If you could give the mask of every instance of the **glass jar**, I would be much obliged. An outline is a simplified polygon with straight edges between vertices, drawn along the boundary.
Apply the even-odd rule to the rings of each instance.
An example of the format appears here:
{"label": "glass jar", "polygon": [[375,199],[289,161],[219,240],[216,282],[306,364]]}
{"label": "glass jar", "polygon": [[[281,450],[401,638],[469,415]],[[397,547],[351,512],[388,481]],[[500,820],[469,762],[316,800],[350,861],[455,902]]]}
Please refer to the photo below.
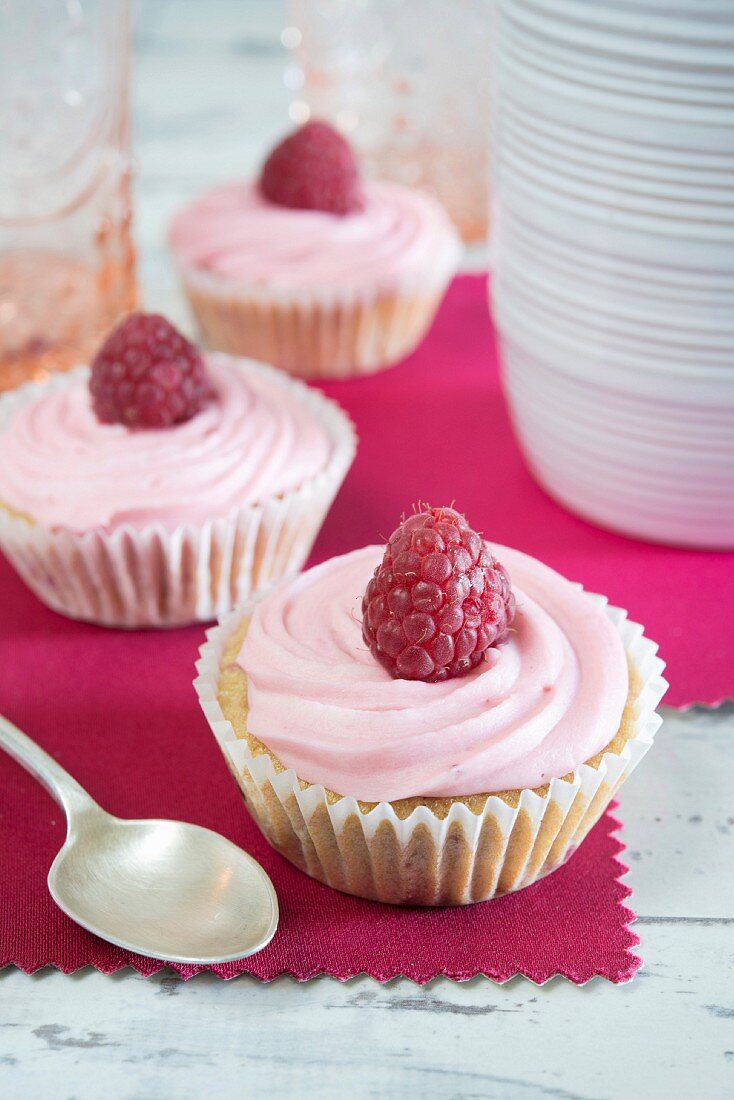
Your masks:
{"label": "glass jar", "polygon": [[128,0],[1,0],[0,5],[0,390],[85,360],[108,328],[136,302],[131,222],[128,88],[130,45]]}

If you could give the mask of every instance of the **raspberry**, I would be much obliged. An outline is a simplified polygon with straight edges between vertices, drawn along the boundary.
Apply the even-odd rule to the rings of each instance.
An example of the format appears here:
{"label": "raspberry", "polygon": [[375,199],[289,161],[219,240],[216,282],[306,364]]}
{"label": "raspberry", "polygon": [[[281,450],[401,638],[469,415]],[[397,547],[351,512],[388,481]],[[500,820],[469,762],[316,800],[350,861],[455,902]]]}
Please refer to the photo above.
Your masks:
{"label": "raspberry", "polygon": [[323,211],[339,215],[354,213],[364,209],[364,200],[359,173],[353,152],[347,140],[327,123],[313,120],[288,136],[275,147],[266,160],[262,168],[259,184],[262,195],[272,203],[291,208]]}
{"label": "raspberry", "polygon": [[487,649],[504,641],[515,612],[515,600],[508,575],[477,532],[453,508],[428,508],[405,519],[391,535],[382,560],[368,584],[362,601],[363,637],[374,657],[396,678],[437,682],[466,674],[478,665]]}
{"label": "raspberry", "polygon": [[188,420],[201,410],[214,393],[200,351],[159,314],[131,313],[111,332],[98,351],[92,362],[89,385],[95,414],[102,423],[122,423],[131,428],[162,428]]}

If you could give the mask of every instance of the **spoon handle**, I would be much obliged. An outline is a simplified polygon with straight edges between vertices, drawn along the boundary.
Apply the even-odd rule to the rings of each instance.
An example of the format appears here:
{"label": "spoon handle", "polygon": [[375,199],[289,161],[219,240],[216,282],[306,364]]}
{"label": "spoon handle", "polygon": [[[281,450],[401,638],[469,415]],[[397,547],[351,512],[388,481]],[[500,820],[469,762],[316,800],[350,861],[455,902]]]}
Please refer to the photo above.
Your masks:
{"label": "spoon handle", "polygon": [[63,808],[70,822],[72,815],[88,809],[98,809],[97,805],[81,786],[46,752],[19,729],[6,719],[0,715],[0,747],[4,748],[14,759],[39,780]]}

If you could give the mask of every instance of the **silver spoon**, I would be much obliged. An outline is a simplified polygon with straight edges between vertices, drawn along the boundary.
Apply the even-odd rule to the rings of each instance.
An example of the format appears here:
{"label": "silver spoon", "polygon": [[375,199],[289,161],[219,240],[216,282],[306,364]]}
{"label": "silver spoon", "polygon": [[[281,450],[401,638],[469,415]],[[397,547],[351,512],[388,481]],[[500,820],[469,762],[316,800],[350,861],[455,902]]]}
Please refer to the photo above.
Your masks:
{"label": "silver spoon", "polygon": [[211,964],[239,959],[258,952],[273,938],[278,922],[278,902],[272,882],[258,863],[243,850],[211,830],[178,821],[121,819],[106,813],[56,761],[16,727],[0,716],[0,745],[43,784],[64,809],[67,819],[67,838],[49,870],[48,886],[55,903],[72,919],[95,934],[130,951],[173,962]]}

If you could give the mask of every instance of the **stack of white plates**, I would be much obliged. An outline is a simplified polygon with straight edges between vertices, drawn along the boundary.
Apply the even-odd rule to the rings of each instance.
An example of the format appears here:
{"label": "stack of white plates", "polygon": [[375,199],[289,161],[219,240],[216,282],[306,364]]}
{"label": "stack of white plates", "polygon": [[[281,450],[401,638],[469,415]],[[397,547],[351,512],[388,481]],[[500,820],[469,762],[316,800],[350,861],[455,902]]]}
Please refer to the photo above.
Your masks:
{"label": "stack of white plates", "polygon": [[734,546],[734,0],[498,0],[497,67],[492,225],[493,305],[499,332],[505,384],[516,428],[529,462],[540,482],[568,507],[605,526],[650,539],[714,548]]}

